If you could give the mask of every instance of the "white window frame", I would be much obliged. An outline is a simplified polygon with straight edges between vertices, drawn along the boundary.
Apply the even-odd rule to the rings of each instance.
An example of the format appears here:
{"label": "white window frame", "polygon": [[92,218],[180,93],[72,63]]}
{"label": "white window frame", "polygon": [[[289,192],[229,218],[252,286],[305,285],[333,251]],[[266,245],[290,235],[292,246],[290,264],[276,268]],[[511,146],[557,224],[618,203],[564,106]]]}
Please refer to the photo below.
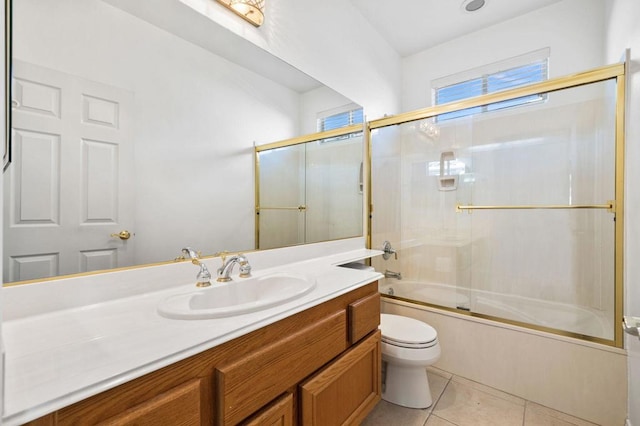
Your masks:
{"label": "white window frame", "polygon": [[[468,70],[437,79],[433,80],[431,84],[432,105],[438,105],[437,100],[437,96],[438,90],[466,82],[471,80],[482,79],[484,86],[489,77],[504,71],[526,66],[538,62],[545,61],[546,67],[546,72],[545,79],[549,79],[549,68],[550,48],[544,48],[501,61]],[[546,100],[546,95],[542,95],[539,100],[526,102],[505,107],[500,109],[508,109],[524,105],[542,102]],[[479,112],[488,112],[487,106],[483,106]],[[446,120],[465,117],[469,115],[461,115],[463,116],[447,118]],[[483,94],[487,93],[485,88],[483,88]],[[468,97],[470,98],[478,95],[473,95]]]}
{"label": "white window frame", "polygon": [[[354,113],[361,111],[362,113],[362,124],[365,120],[363,108],[359,105],[352,103],[339,107],[320,112],[317,115],[317,131],[320,132],[324,131],[324,123],[327,118],[340,114],[349,113],[349,122],[347,126],[361,123],[354,123],[353,120]],[[356,133],[350,133],[345,135],[324,139],[319,141],[320,143],[333,142],[339,140],[347,139],[357,137],[362,135],[361,131]]]}

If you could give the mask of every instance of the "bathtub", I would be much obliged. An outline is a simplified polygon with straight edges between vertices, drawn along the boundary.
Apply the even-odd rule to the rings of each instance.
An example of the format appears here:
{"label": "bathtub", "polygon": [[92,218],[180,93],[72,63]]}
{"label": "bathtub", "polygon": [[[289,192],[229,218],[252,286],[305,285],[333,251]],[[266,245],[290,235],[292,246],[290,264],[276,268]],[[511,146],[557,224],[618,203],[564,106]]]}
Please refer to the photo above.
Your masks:
{"label": "bathtub", "polygon": [[398,280],[387,278],[380,280],[379,290],[382,294],[406,300],[449,308],[455,308],[486,316],[547,328],[555,331],[564,332],[610,340],[614,340],[613,314],[595,309],[556,302],[479,290],[474,290],[442,284],[417,282],[408,280]]}

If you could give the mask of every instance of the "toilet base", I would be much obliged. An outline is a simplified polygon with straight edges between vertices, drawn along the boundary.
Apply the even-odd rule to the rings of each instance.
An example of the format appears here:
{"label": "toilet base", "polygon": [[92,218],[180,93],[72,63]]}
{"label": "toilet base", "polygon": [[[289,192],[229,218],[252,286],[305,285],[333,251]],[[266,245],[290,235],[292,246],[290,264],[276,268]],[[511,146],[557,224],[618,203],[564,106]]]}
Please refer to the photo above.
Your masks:
{"label": "toilet base", "polygon": [[422,409],[430,407],[433,403],[426,371],[426,367],[409,367],[385,362],[385,373],[383,377],[383,386],[382,399],[394,404],[410,408]]}

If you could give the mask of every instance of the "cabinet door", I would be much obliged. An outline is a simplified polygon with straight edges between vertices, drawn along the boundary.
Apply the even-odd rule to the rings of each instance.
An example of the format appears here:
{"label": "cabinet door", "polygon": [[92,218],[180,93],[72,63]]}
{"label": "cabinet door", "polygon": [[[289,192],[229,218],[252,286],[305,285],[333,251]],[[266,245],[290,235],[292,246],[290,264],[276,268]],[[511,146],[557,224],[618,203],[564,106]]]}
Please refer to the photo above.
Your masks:
{"label": "cabinet door", "polygon": [[201,379],[196,379],[170,390],[134,407],[104,421],[99,423],[100,426],[115,425],[121,426],[128,425],[145,426],[159,425],[186,426],[190,425],[197,426],[201,425]]}
{"label": "cabinet door", "polygon": [[358,424],[371,410],[380,399],[381,391],[380,375],[381,363],[380,332],[378,330],[348,351],[300,386],[301,404],[301,417],[303,425],[328,426]]}
{"label": "cabinet door", "polygon": [[294,415],[293,397],[291,393],[288,393],[279,398],[253,417],[242,424],[245,426],[292,426]]}
{"label": "cabinet door", "polygon": [[350,343],[354,344],[374,330],[377,329],[380,322],[380,293],[376,293],[360,299],[349,304],[348,308],[349,320],[349,329]]}

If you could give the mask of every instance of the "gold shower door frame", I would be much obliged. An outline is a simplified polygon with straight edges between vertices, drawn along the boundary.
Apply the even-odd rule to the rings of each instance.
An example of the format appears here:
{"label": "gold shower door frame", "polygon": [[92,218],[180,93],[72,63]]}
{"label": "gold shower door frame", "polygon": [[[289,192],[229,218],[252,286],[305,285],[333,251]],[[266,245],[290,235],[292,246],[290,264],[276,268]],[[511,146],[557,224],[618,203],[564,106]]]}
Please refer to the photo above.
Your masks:
{"label": "gold shower door frame", "polygon": [[[547,93],[609,80],[616,80],[615,131],[615,198],[602,205],[585,205],[491,206],[458,205],[456,210],[491,209],[560,209],[589,208],[606,209],[613,213],[615,222],[614,229],[615,240],[614,267],[614,340],[604,339],[501,318],[412,300],[412,302],[462,314],[561,335],[621,348],[623,347],[622,319],[623,315],[623,259],[624,225],[624,150],[625,80],[625,63],[618,63],[563,77],[556,78],[526,86],[417,110],[370,121],[365,132],[366,160],[368,164],[367,185],[367,203],[369,212],[367,216],[367,247],[371,249],[373,205],[372,201],[371,152],[372,148],[370,135],[372,130],[426,119],[442,114],[532,95]],[[385,297],[406,300],[395,296],[383,295]]]}

